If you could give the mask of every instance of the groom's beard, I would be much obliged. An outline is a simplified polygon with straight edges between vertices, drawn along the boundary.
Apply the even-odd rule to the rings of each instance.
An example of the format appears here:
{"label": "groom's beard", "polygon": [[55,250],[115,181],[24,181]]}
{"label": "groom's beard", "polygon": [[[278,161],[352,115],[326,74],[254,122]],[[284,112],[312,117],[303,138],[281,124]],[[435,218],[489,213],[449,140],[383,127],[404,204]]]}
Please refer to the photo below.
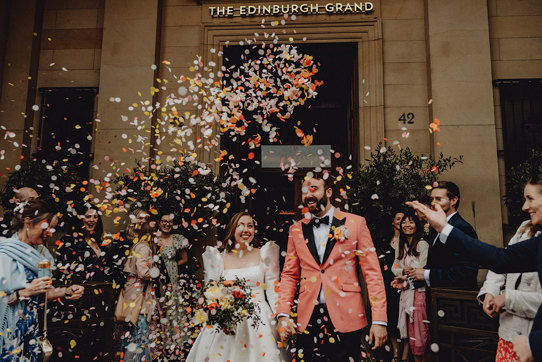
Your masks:
{"label": "groom's beard", "polygon": [[[303,201],[303,205],[309,209],[309,210],[312,214],[316,214],[324,210],[327,205],[329,201],[326,194],[325,196],[325,194],[319,199],[315,197],[308,197]],[[307,205],[311,202],[315,202],[317,204],[311,206]]]}

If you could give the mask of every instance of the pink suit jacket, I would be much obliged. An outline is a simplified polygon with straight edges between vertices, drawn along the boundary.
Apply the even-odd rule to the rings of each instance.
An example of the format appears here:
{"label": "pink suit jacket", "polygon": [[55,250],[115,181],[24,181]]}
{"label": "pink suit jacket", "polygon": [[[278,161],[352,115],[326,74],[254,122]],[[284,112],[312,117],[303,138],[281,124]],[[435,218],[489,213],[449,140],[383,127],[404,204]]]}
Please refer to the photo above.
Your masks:
{"label": "pink suit jacket", "polygon": [[[299,333],[305,330],[319,298],[320,289],[323,288],[327,309],[334,327],[341,333],[351,332],[366,327],[367,322],[357,270],[359,262],[368,290],[371,304],[373,321],[387,322],[385,289],[378,258],[364,217],[344,212],[336,208],[322,264],[320,265],[309,219],[304,218],[290,226],[287,253],[281,277],[278,308],[277,313],[290,314],[294,302],[294,298],[299,282],[299,293],[297,311],[297,323]],[[349,234],[343,241],[333,236],[336,229],[341,227],[342,224]]]}

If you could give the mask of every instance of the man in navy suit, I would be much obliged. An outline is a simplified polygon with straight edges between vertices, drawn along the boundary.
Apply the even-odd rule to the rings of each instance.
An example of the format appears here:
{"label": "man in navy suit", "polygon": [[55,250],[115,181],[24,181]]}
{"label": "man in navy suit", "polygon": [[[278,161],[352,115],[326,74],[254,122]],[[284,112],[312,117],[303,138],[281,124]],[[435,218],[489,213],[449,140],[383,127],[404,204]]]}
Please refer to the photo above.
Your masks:
{"label": "man in navy suit", "polygon": [[[497,273],[509,273],[532,272],[537,271],[542,281],[542,234],[538,236],[504,248],[499,248],[482,242],[468,235],[447,222],[446,215],[440,205],[436,205],[435,211],[416,201],[407,203],[416,210],[425,214],[427,220],[434,229],[440,234],[438,242],[445,244],[463,255]],[[521,362],[542,361],[542,305],[538,310],[529,336],[522,336],[513,341],[514,350]]]}
{"label": "man in navy suit", "polygon": [[[421,286],[425,284],[429,287],[452,287],[470,289],[477,289],[477,283],[478,265],[471,262],[464,256],[456,252],[447,245],[437,242],[439,234],[434,228],[430,228],[428,239],[427,241],[430,246],[425,268],[405,268],[405,273],[411,278],[416,281],[416,286]],[[435,184],[431,192],[431,206],[434,210],[437,203],[443,209],[447,217],[448,223],[474,238],[478,238],[474,229],[468,222],[463,219],[457,211],[460,203],[460,192],[458,187],[455,183],[447,181],[441,181]],[[426,296],[430,302],[429,292]],[[430,310],[430,304],[428,303],[428,310]]]}

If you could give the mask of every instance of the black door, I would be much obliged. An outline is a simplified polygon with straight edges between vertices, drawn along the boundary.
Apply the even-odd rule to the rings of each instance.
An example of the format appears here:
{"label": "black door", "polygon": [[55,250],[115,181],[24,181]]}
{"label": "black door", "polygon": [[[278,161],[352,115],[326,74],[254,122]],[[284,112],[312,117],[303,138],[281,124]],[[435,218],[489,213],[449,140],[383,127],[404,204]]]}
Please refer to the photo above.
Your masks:
{"label": "black door", "polygon": [[[283,250],[286,249],[288,229],[294,219],[300,219],[301,181],[306,172],[318,168],[334,170],[340,167],[344,168],[357,163],[357,147],[355,135],[357,131],[357,43],[335,43],[331,44],[296,44],[299,53],[312,55],[319,68],[315,78],[324,83],[317,88],[317,97],[296,108],[289,120],[271,119],[271,123],[278,128],[274,143],[270,142],[266,133],[262,132],[258,123],[250,122],[244,136],[224,134],[221,140],[221,147],[234,157],[222,165],[221,174],[231,177],[228,168],[234,167],[250,185],[254,192],[247,196],[243,204],[237,196],[233,202],[232,212],[248,209],[257,218],[259,238],[276,241]],[[247,58],[257,58],[258,47],[230,46],[224,49],[224,62],[226,66],[238,66]],[[312,142],[308,147],[302,143],[302,135],[313,137]],[[255,146],[253,141],[260,136],[259,147]],[[333,197],[338,197],[337,191]]]}
{"label": "black door", "polygon": [[42,97],[40,132],[40,137],[38,145],[38,157],[50,161],[63,161],[75,166],[80,176],[86,179],[89,174],[89,167],[92,160],[91,148],[92,144],[94,117],[94,106],[97,88],[43,88],[39,90]]}

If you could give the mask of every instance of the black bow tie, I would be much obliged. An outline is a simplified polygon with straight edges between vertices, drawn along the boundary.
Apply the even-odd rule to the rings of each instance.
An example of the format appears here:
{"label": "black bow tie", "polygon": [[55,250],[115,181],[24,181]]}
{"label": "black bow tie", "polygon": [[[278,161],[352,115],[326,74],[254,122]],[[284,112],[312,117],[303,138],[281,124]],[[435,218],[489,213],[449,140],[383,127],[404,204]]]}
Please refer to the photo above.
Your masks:
{"label": "black bow tie", "polygon": [[310,220],[309,224],[315,227],[318,227],[323,224],[328,225],[329,225],[329,216],[325,216],[321,218],[314,217]]}

